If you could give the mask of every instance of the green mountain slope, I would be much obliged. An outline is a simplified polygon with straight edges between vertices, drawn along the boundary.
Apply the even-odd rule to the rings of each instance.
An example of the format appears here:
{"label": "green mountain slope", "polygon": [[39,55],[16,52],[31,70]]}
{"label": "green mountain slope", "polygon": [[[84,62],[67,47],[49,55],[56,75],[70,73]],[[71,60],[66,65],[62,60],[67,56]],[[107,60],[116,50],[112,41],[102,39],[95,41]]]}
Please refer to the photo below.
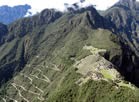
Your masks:
{"label": "green mountain slope", "polygon": [[[137,87],[128,82],[124,81],[124,78],[119,71],[119,64],[125,64],[121,61],[127,57],[122,56],[129,51],[124,52],[123,47],[118,36],[109,30],[110,26],[104,18],[98,14],[96,10],[92,7],[88,7],[77,11],[62,14],[56,11],[52,10],[47,10],[38,15],[31,18],[26,18],[13,23],[8,28],[9,32],[7,36],[5,37],[4,42],[0,47],[0,52],[2,53],[0,56],[0,80],[1,84],[0,97],[0,101],[5,102],[47,102],[133,102],[137,102],[139,98],[138,94],[139,92]],[[26,27],[24,24],[27,22]]]}
{"label": "green mountain slope", "polygon": [[[31,18],[27,18],[19,20],[8,26],[7,31],[3,32],[5,34],[1,34],[6,37],[2,37],[1,36],[3,45],[2,43],[0,50],[1,51],[0,62],[0,73],[1,79],[0,77],[0,82],[2,82],[2,83],[8,80],[12,77],[15,72],[18,72],[23,69],[24,65],[26,64],[29,59],[27,58],[33,56],[34,53],[36,53],[35,50],[36,52],[35,47],[36,49],[37,45],[33,43],[38,41],[36,41],[41,34],[44,30],[44,27],[48,25],[48,24],[52,22],[59,17],[60,17],[61,13],[57,12],[56,12],[53,10],[49,10],[45,9],[47,10],[42,11],[42,13]],[[28,47],[29,47],[32,46],[30,49],[32,51],[28,51]],[[32,44],[29,42],[32,42],[33,45],[29,45]],[[42,19],[42,22],[38,22],[41,21]],[[45,18],[46,16],[47,18],[47,19]],[[5,30],[5,28],[2,29]],[[26,23],[26,27],[25,25]]]}

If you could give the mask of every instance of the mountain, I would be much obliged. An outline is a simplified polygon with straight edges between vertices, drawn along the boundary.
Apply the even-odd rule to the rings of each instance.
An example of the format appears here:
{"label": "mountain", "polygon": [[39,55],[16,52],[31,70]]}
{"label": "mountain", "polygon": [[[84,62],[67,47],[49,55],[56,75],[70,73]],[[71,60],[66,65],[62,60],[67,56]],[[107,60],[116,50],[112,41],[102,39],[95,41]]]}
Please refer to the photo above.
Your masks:
{"label": "mountain", "polygon": [[12,23],[13,22],[18,19],[22,18],[27,14],[29,9],[31,9],[31,6],[26,4],[27,5],[20,5],[12,7],[6,5],[2,6],[0,6],[0,13],[1,11],[0,16],[0,22],[6,24]]}
{"label": "mountain", "polygon": [[117,33],[125,33],[124,35],[120,34],[120,36],[125,36],[124,40],[125,38],[129,44],[130,43],[132,48],[135,51],[136,55],[139,55],[138,50],[139,46],[138,48],[138,40],[139,20],[138,15],[139,17],[138,11],[139,13],[139,2],[136,2],[136,0],[121,0],[109,9],[106,11],[105,12],[103,15],[110,20],[115,24],[115,28]]}
{"label": "mountain", "polygon": [[[138,57],[130,45],[125,43],[129,40],[125,38],[119,34],[128,34],[120,30],[116,26],[115,22],[108,18],[107,13],[108,11],[105,12],[106,15],[101,16],[93,6],[88,7],[70,11],[65,13],[52,9],[45,9],[40,13],[31,17],[23,18],[16,21],[7,26],[2,23],[2,42],[0,46],[0,90],[0,101],[5,102],[13,102],[11,101],[20,102],[138,102],[139,98],[139,90],[137,86],[137,77],[133,77],[126,71],[130,70],[133,75],[135,70],[129,69],[136,64]],[[129,80],[129,78],[133,79],[136,81]],[[124,69],[126,73],[123,73]]]}
{"label": "mountain", "polygon": [[[109,9],[104,12],[103,11],[103,16],[107,19],[109,19],[115,26],[113,31],[121,38],[121,40],[125,45],[125,50],[130,50],[130,54],[129,52],[127,56],[126,54],[128,60],[127,60],[123,62],[127,62],[127,64],[123,66],[121,66],[121,69],[125,76],[127,76],[127,79],[133,82],[134,82],[139,85],[138,80],[139,80],[138,73],[139,68],[138,64],[139,58],[138,60],[139,52],[139,37],[138,33],[139,29],[139,13],[138,15],[139,9],[139,2],[138,2],[135,0],[121,0],[118,2],[113,6]],[[132,55],[134,52],[135,56],[133,57]],[[122,68],[125,67],[127,68]]]}

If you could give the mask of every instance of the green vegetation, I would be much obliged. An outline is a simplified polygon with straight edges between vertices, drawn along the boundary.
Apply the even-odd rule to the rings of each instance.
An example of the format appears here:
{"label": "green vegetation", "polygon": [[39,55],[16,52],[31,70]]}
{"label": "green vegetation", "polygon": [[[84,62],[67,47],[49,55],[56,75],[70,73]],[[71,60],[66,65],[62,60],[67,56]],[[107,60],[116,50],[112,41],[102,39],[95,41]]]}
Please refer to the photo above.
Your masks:
{"label": "green vegetation", "polygon": [[[26,101],[33,102],[137,102],[139,98],[138,94],[139,92],[137,89],[135,94],[133,89],[127,87],[120,87],[112,81],[97,80],[95,81],[91,79],[92,73],[88,73],[88,70],[93,72],[97,66],[102,61],[106,65],[101,67],[107,68],[107,66],[112,65],[111,60],[121,61],[121,57],[116,56],[122,56],[122,51],[120,43],[116,35],[115,35],[110,31],[106,29],[100,28],[104,25],[99,22],[103,22],[102,17],[97,14],[95,15],[97,12],[92,9],[83,12],[71,13],[62,14],[54,10],[49,10],[43,11],[40,15],[36,15],[31,18],[26,18],[9,25],[10,30],[8,34],[5,38],[6,39],[4,44],[0,46],[0,52],[2,52],[2,55],[0,55],[0,77],[2,85],[1,90],[1,97],[8,101],[17,101],[22,102]],[[116,78],[115,71],[103,69],[99,70],[104,77],[104,78],[112,80]],[[85,45],[92,46],[96,49],[94,55],[89,51],[83,49]],[[88,81],[80,85],[77,82],[80,78],[89,79]],[[7,85],[3,85],[6,73],[10,73],[11,77],[7,76]],[[78,68],[75,67],[75,63],[79,61],[83,65]],[[103,52],[104,57],[101,56],[93,56],[99,52]],[[108,60],[104,59],[106,53],[108,53],[107,59]],[[125,84],[120,84],[120,86],[125,86]],[[99,49],[105,49],[102,51]],[[0,99],[1,102],[4,99]],[[89,74],[90,76],[86,75]]]}
{"label": "green vegetation", "polygon": [[48,102],[93,102],[91,101],[98,102],[118,102],[116,101],[121,102],[125,101],[128,102],[137,101],[138,97],[136,96],[135,95],[134,91],[133,91],[128,88],[119,87],[117,90],[114,85],[111,83],[106,82],[104,81],[100,81],[100,82],[89,80],[91,81],[89,81],[81,86],[80,87],[74,84],[73,83],[70,87],[69,85],[65,91],[65,87],[64,89],[62,88],[66,86],[61,86],[59,90],[63,90],[61,91],[60,91],[54,94],[50,97]]}
{"label": "green vegetation", "polygon": [[[84,46],[83,49],[86,50],[90,51],[93,54],[84,58],[79,61],[76,62],[75,67],[79,68],[78,69],[77,72],[83,75],[87,75],[88,77],[92,77],[93,80],[98,80],[98,81],[100,80],[113,81],[114,83],[120,87],[127,87],[133,90],[135,90],[135,88],[132,84],[131,86],[131,83],[126,83],[119,77],[121,77],[118,71],[112,67],[113,65],[104,58],[98,54],[100,53],[98,52],[106,52],[106,50],[102,49],[95,48],[92,46]],[[83,80],[82,84],[83,83],[85,82],[86,84],[86,79],[81,79]],[[110,69],[106,67],[111,66],[111,68]],[[89,73],[92,75],[87,74]],[[96,63],[97,61],[97,65]]]}
{"label": "green vegetation", "polygon": [[120,83],[116,83],[120,86],[130,88],[130,89],[135,90],[135,87],[130,83],[124,83],[122,80]]}
{"label": "green vegetation", "polygon": [[103,69],[99,71],[101,72],[101,73],[104,77],[104,78],[112,80],[115,80],[116,78],[117,77],[113,75],[109,70]]}

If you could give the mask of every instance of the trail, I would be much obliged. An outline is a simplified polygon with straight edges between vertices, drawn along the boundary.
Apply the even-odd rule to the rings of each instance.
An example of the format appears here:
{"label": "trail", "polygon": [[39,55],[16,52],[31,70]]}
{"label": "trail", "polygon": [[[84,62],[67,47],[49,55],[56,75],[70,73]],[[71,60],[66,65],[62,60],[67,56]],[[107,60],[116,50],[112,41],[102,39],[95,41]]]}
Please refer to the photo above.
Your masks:
{"label": "trail", "polygon": [[38,97],[37,98],[38,100],[43,101],[44,101],[44,98],[40,97],[42,98]]}
{"label": "trail", "polygon": [[[39,68],[38,67],[51,69],[56,71],[60,71],[61,70],[57,67],[58,66],[52,63],[50,65],[54,66],[52,67],[54,68],[49,68],[49,66],[45,65],[47,66],[41,65],[36,65],[38,66],[34,65],[30,65],[30,64],[26,66],[28,67],[32,67],[30,66],[34,67]],[[38,70],[39,70],[40,69],[38,69]]]}
{"label": "trail", "polygon": [[32,91],[28,90],[25,88],[23,86],[14,84],[16,87],[19,87],[23,90],[27,92],[31,93],[35,95],[39,95],[38,96],[41,94],[37,93],[36,93]]}
{"label": "trail", "polygon": [[3,98],[0,96],[1,99],[5,102],[7,102],[5,98]]}
{"label": "trail", "polygon": [[42,70],[38,69],[35,69],[40,72],[43,77],[50,83],[51,82],[49,78],[45,75],[43,74]]}
{"label": "trail", "polygon": [[[37,98],[41,101],[45,100],[44,99],[44,97],[43,99],[40,93],[36,93],[32,91],[29,91],[22,86],[21,85],[17,85],[14,83],[12,83],[12,85],[18,92],[19,96],[27,102],[29,102],[29,100],[22,96],[21,91],[16,87],[19,87],[23,90],[30,93],[38,96]],[[17,101],[16,100],[16,102],[17,102]]]}
{"label": "trail", "polygon": [[44,93],[44,91],[36,86],[34,84],[33,87],[34,87],[42,93]]}
{"label": "trail", "polygon": [[42,93],[44,93],[43,90],[33,84],[33,79],[26,75],[22,73],[21,74],[21,75],[29,79],[30,82],[29,82],[31,85]]}
{"label": "trail", "polygon": [[57,71],[61,71],[57,66],[57,65],[51,63],[50,65],[54,66],[51,68],[49,68],[49,66],[38,65],[38,67],[41,66],[39,67],[51,69]]}
{"label": "trail", "polygon": [[47,81],[49,84],[51,81],[47,76],[43,74],[42,70],[38,69],[34,69],[37,71],[39,71],[44,78],[44,79],[39,78],[38,76],[32,75],[31,76],[35,77],[35,78]]}
{"label": "trail", "polygon": [[17,90],[20,97],[27,102],[28,102],[30,101],[23,96],[22,95],[20,90],[18,89],[16,84],[14,83],[10,84]]}
{"label": "trail", "polygon": [[18,101],[14,99],[7,96],[5,97],[7,98],[14,101],[14,102],[18,102]]}
{"label": "trail", "polygon": [[60,71],[61,70],[57,67],[58,66],[54,64],[50,64],[54,67],[50,68],[56,71]]}
{"label": "trail", "polygon": [[50,78],[44,79],[38,77],[38,76],[30,74],[32,75],[29,75],[37,79],[44,81],[48,83],[50,83],[50,80],[47,80]]}
{"label": "trail", "polygon": [[[35,66],[36,65],[29,65],[31,64],[27,65],[27,67],[31,67],[34,66],[34,68],[35,70],[39,72],[40,73],[36,75],[32,74],[27,75],[23,73],[21,73],[19,74],[23,77],[20,78],[24,78],[29,81],[26,81],[31,85],[33,89],[29,90],[26,89],[27,86],[25,87],[21,85],[19,85],[15,83],[11,83],[11,84],[16,90],[20,100],[20,98],[27,102],[30,102],[30,100],[28,100],[26,96],[25,98],[22,93],[22,92],[26,91],[25,92],[35,95],[38,100],[42,101],[46,100],[42,97],[42,95],[44,92],[43,90],[38,87],[38,86],[34,84],[34,81],[35,79],[49,83],[51,83],[51,80],[44,74],[43,70],[50,69],[51,71],[51,69],[55,71],[60,71],[60,70],[57,65],[53,64],[51,64],[51,67],[42,65]],[[18,102],[18,100],[16,100],[7,96],[6,95],[6,99],[2,98],[4,102],[8,102],[6,100],[7,98],[14,101],[14,102]]]}
{"label": "trail", "polygon": [[21,75],[28,79],[32,85],[33,79],[26,75],[22,73],[19,74]]}

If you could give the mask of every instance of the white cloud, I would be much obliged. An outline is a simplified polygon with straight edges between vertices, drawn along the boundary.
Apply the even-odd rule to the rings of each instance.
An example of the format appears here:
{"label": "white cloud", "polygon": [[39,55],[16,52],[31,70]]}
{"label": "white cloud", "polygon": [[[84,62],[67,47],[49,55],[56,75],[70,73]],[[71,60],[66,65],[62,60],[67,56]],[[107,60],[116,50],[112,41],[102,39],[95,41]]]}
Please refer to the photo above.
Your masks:
{"label": "white cloud", "polygon": [[[64,8],[64,3],[68,3],[71,4],[77,2],[79,2],[79,0],[0,0],[0,6],[2,5],[6,5],[13,6],[18,5],[29,4],[31,5],[33,10],[38,11],[40,11],[46,8],[55,8],[61,10],[65,9]],[[118,1],[119,0],[86,0],[88,4],[89,3],[97,6],[96,7],[96,8],[101,10],[105,10],[106,9]]]}

